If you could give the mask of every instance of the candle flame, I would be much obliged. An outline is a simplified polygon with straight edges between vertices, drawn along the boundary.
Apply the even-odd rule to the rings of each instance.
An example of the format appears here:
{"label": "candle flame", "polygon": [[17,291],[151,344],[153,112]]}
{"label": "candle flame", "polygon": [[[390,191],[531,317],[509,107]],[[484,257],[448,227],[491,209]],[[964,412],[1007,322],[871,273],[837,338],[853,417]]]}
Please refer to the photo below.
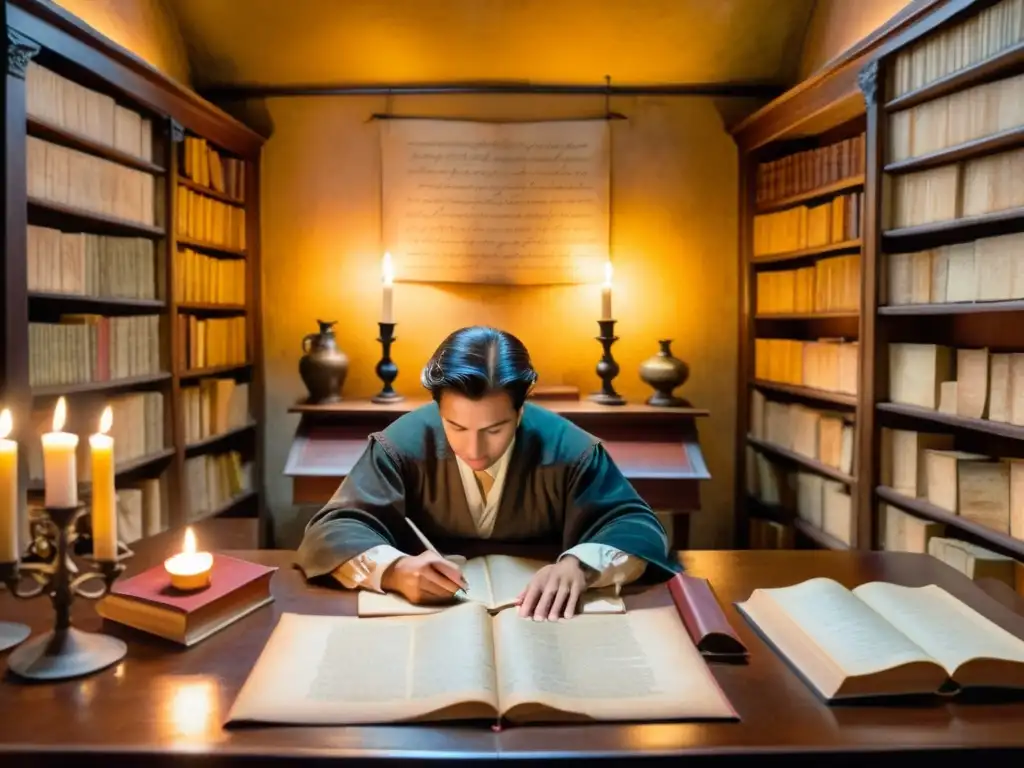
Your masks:
{"label": "candle flame", "polygon": [[4,408],[0,414],[0,439],[4,439],[9,436],[13,428],[12,417],[9,408]]}
{"label": "candle flame", "polygon": [[112,410],[110,406],[107,406],[104,410],[101,417],[99,429],[100,433],[107,434],[110,430],[112,426]]}
{"label": "candle flame", "polygon": [[55,408],[52,426],[52,432],[59,432],[63,431],[66,419],[66,412],[67,408],[66,404],[65,397],[61,396],[58,400]]}
{"label": "candle flame", "polygon": [[394,276],[392,262],[392,258],[390,252],[385,252],[382,263],[382,268],[383,280],[385,285],[392,285]]}
{"label": "candle flame", "polygon": [[613,270],[612,264],[609,259],[605,265],[605,286],[609,287],[611,286]]}
{"label": "candle flame", "polygon": [[189,554],[194,554],[196,551],[196,541],[192,528],[187,526],[184,537],[183,552]]}

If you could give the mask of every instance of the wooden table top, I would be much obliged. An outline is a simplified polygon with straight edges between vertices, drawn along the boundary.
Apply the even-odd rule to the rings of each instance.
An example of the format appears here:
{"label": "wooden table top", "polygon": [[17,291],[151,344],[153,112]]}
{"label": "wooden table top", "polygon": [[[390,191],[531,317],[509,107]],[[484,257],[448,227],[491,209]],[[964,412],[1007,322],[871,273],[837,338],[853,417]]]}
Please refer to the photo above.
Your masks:
{"label": "wooden table top", "polygon": [[[103,766],[193,763],[200,755],[216,765],[253,760],[262,766],[297,761],[388,758],[409,762],[458,758],[461,763],[490,762],[496,759],[617,758],[707,759],[758,764],[784,753],[787,766],[796,759],[836,761],[839,755],[876,762],[905,761],[914,750],[956,749],[1009,750],[1024,756],[1024,700],[995,703],[960,701],[923,706],[826,706],[754,632],[731,605],[757,587],[783,586],[815,576],[829,576],[851,587],[877,578],[913,586],[936,582],[1009,630],[1024,637],[1024,618],[935,558],[915,554],[812,551],[692,551],[682,556],[689,572],[710,579],[729,617],[752,653],[749,665],[711,664],[714,674],[741,717],[741,722],[510,727],[497,734],[482,724],[478,726],[268,727],[222,728],[223,720],[282,611],[343,615],[354,610],[353,594],[334,589],[308,587],[292,565],[290,550],[251,550],[256,540],[255,520],[210,520],[195,527],[202,548],[240,551],[241,556],[281,567],[271,583],[276,601],[190,649],[107,623],[103,630],[129,641],[128,655],[119,665],[86,678],[58,683],[26,684],[7,677],[0,680],[0,762],[4,765],[80,765],[84,752],[102,759]],[[37,632],[49,627],[52,617],[48,600],[18,601],[0,591],[0,619],[25,621]],[[180,536],[164,534],[138,546],[129,573],[136,572],[180,550]],[[90,631],[104,626],[89,603],[79,602],[74,609],[75,625]],[[629,600],[663,599],[666,591],[660,587]]]}

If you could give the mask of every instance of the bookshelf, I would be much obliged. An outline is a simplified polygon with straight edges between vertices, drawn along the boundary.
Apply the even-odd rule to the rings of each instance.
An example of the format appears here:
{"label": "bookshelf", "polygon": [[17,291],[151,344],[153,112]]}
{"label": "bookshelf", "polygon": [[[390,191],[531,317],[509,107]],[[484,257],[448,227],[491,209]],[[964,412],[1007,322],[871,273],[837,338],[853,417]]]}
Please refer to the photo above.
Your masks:
{"label": "bookshelf", "polygon": [[1024,28],[1024,0],[962,0],[920,20],[862,68],[868,130],[866,262],[865,305],[872,324],[863,397],[873,425],[859,455],[870,465],[871,490],[859,499],[858,519],[873,548],[928,552],[977,579],[984,569],[997,570],[1012,587],[1022,583],[1019,562],[1024,559],[1024,335],[1024,187]]}
{"label": "bookshelf", "polygon": [[113,409],[120,531],[126,543],[217,515],[264,517],[262,440],[263,396],[260,320],[259,164],[263,138],[191,91],[165,77],[56,6],[39,0],[8,2],[8,70],[6,94],[6,223],[0,323],[0,402],[11,409],[21,450],[21,484],[26,509],[31,509],[42,488],[40,433],[49,429],[58,397],[66,400],[69,430],[78,433],[80,494],[89,496],[87,435],[96,431],[102,408]]}

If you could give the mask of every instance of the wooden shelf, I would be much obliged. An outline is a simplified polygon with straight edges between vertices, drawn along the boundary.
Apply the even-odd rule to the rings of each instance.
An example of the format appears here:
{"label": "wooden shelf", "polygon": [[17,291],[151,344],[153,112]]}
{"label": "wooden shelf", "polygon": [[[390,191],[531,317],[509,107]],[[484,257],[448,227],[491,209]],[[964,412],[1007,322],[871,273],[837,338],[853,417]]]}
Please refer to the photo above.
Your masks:
{"label": "wooden shelf", "polygon": [[[147,469],[151,469],[173,457],[176,452],[176,448],[170,447],[159,451],[116,464],[115,469],[115,477],[123,477]],[[44,482],[40,480],[32,480],[28,486],[28,492],[33,493],[44,492]],[[91,482],[79,482],[79,495],[87,499],[91,494]]]}
{"label": "wooden shelf", "polygon": [[906,315],[944,315],[1024,311],[1024,300],[1007,300],[1003,301],[943,303],[939,304],[916,304],[880,306],[877,311],[881,315],[895,316]]}
{"label": "wooden shelf", "polygon": [[123,390],[165,381],[171,378],[171,373],[161,372],[161,373],[132,377],[127,377],[105,381],[41,386],[32,388],[32,397],[41,398],[92,392]]}
{"label": "wooden shelf", "polygon": [[181,373],[179,378],[182,380],[191,380],[217,376],[222,374],[231,373],[247,369],[251,365],[248,363],[241,363],[236,364],[188,370]]}
{"label": "wooden shelf", "polygon": [[234,428],[225,432],[205,438],[201,440],[186,444],[185,449],[186,455],[195,455],[203,453],[209,449],[217,446],[223,443],[229,442],[233,439],[254,429],[256,425],[253,421],[243,426]]}
{"label": "wooden shelf", "polygon": [[[955,241],[964,241],[1003,233],[1006,224],[1024,225],[1024,207],[1020,207],[979,215],[889,230],[883,233],[883,238],[890,241],[941,235],[956,234]],[[988,227],[1003,225],[1004,229],[996,231],[985,231]]]}
{"label": "wooden shelf", "polygon": [[192,249],[217,255],[218,254],[238,258],[244,258],[247,254],[247,250],[233,248],[224,245],[220,245],[178,235],[176,239],[179,246],[183,246]]}
{"label": "wooden shelf", "polygon": [[936,410],[909,405],[886,402],[877,403],[877,409],[882,412],[891,413],[974,432],[994,435],[1005,438],[1017,440],[1024,440],[1024,426],[1020,426],[1006,423],[960,416],[953,414],[942,413]]}
{"label": "wooden shelf", "polygon": [[177,303],[177,308],[179,312],[194,314],[244,314],[246,311],[246,305],[240,304],[206,303],[192,302]]}
{"label": "wooden shelf", "polygon": [[166,302],[161,300],[114,297],[102,297],[60,293],[30,291],[28,295],[29,301],[58,304],[70,311],[80,308],[85,312],[107,313],[114,314],[125,313],[132,310],[158,310],[166,307]]}
{"label": "wooden shelf", "polygon": [[857,402],[856,396],[842,393],[833,392],[807,387],[773,382],[757,379],[751,383],[756,388],[790,395],[804,399],[823,403],[827,403],[849,407],[855,407]]}
{"label": "wooden shelf", "polygon": [[864,175],[859,175],[835,182],[831,184],[775,200],[757,204],[756,210],[758,214],[776,211],[821,198],[835,196],[841,193],[863,187],[865,180]]}
{"label": "wooden shelf", "polygon": [[236,207],[244,207],[245,204],[243,200],[232,197],[226,194],[200,184],[187,177],[178,176],[178,184],[200,194]]}
{"label": "wooden shelf", "polygon": [[164,174],[167,170],[159,165],[114,148],[50,123],[38,117],[29,116],[25,124],[28,135],[109,160],[128,167],[156,175]]}
{"label": "wooden shelf", "polygon": [[751,265],[756,266],[762,264],[767,264],[798,260],[802,259],[836,254],[849,251],[859,251],[861,247],[861,239],[838,242],[807,249],[778,254],[756,256],[751,259]]}
{"label": "wooden shelf", "polygon": [[883,501],[927,519],[943,523],[982,539],[992,546],[1018,558],[1024,558],[1024,541],[1012,537],[1008,534],[1002,533],[944,510],[922,499],[907,497],[886,486],[880,486],[876,488],[876,495]]}
{"label": "wooden shelf", "polygon": [[773,444],[748,435],[746,440],[749,444],[763,452],[772,454],[798,464],[809,470],[848,485],[852,485],[855,481],[853,477],[845,474],[834,468],[785,448]]}
{"label": "wooden shelf", "polygon": [[60,229],[59,223],[70,224],[88,231],[94,231],[98,233],[150,237],[162,237],[166,233],[162,227],[136,222],[59,203],[31,197],[27,197],[30,223],[37,223],[44,226],[55,226]]}
{"label": "wooden shelf", "polygon": [[793,518],[792,523],[793,527],[799,532],[819,545],[827,549],[839,551],[849,550],[850,547],[838,539],[827,533],[815,527],[807,521],[800,518]]}
{"label": "wooden shelf", "polygon": [[808,321],[859,318],[860,314],[859,311],[854,310],[852,311],[820,312],[804,313],[793,313],[759,314],[754,316],[755,321]]}
{"label": "wooden shelf", "polygon": [[915,157],[890,163],[883,168],[886,173],[895,174],[919,171],[996,153],[1019,147],[1024,145],[1024,125],[1003,131],[989,136],[976,139]]}
{"label": "wooden shelf", "polygon": [[222,504],[206,513],[200,515],[194,519],[187,521],[187,524],[192,524],[203,520],[217,517],[230,511],[257,496],[255,491],[250,490],[237,495],[228,500]]}
{"label": "wooden shelf", "polygon": [[948,75],[919,88],[892,99],[885,104],[885,110],[890,112],[906,109],[996,78],[1012,71],[1024,64],[1024,43],[1014,46],[983,61]]}

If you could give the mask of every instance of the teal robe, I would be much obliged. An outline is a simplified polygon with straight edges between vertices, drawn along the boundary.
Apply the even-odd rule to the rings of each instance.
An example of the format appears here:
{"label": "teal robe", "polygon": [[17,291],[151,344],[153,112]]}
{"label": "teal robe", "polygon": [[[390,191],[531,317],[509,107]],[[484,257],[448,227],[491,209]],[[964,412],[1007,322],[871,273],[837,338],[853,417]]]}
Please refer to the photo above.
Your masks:
{"label": "teal robe", "polygon": [[387,544],[413,555],[425,549],[403,518],[408,517],[441,553],[467,555],[498,553],[554,558],[579,543],[590,542],[605,544],[649,563],[640,582],[664,581],[683,569],[672,556],[664,528],[612,460],[599,440],[562,416],[527,401],[517,431],[492,534],[487,540],[479,538],[472,518],[456,460],[445,436],[437,404],[432,402],[401,416],[384,430],[370,435],[367,447],[329,502],[308,522],[296,561],[308,579],[324,576],[372,547]]}

